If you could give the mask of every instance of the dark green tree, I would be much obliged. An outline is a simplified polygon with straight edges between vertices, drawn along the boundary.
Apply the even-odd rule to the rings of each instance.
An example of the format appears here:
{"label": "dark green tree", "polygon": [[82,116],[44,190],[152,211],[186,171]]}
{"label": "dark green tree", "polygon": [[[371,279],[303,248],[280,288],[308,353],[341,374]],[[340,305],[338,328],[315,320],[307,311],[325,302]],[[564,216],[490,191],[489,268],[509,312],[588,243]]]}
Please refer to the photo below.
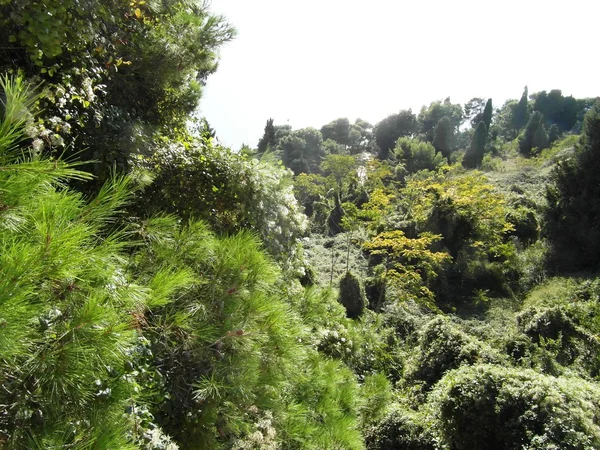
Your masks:
{"label": "dark green tree", "polygon": [[554,142],[558,140],[560,136],[560,132],[559,128],[556,124],[552,124],[548,130],[548,136],[547,142],[548,140],[548,145],[550,145]]}
{"label": "dark green tree", "polygon": [[485,150],[485,146],[487,135],[487,129],[484,122],[480,122],[473,135],[469,146],[463,158],[463,166],[467,168],[475,168],[480,166],[484,156]]}
{"label": "dark green tree", "polygon": [[419,133],[423,134],[428,142],[432,142],[434,138],[435,128],[441,118],[445,116],[449,117],[455,134],[457,132],[463,120],[463,110],[461,105],[451,103],[450,98],[446,98],[443,102],[439,101],[432,102],[428,107],[423,106],[420,111],[418,117]]}
{"label": "dark green tree", "polygon": [[274,118],[269,118],[266,123],[263,135],[260,139],[257,146],[258,152],[260,154],[265,153],[269,149],[274,149],[276,145],[277,141],[276,136],[276,130],[274,124]]}
{"label": "dark green tree", "polygon": [[600,179],[598,175],[600,171],[600,106],[596,105],[585,116],[584,131],[574,156],[558,163],[552,174],[551,182],[546,191],[548,206],[546,217],[547,232],[552,244],[551,267],[558,270],[573,271],[584,269],[596,270],[600,262]]}
{"label": "dark green tree", "polygon": [[454,128],[449,117],[444,115],[438,122],[435,128],[434,138],[432,143],[436,150],[441,153],[444,157],[448,157],[454,148]]}
{"label": "dark green tree", "polygon": [[528,116],[528,90],[527,85],[518,103],[515,107],[512,113],[511,123],[514,130],[521,130],[527,124]]}
{"label": "dark green tree", "polygon": [[482,121],[486,124],[486,129],[489,131],[491,125],[493,112],[492,100],[490,97],[486,102],[482,117]]}
{"label": "dark green tree", "polygon": [[482,121],[483,116],[483,112],[486,104],[483,98],[474,97],[466,103],[463,108],[464,112],[464,120],[467,121],[468,120],[472,128],[476,128],[480,121]]}
{"label": "dark green tree", "polygon": [[397,114],[390,115],[375,125],[374,134],[376,143],[379,148],[379,152],[378,157],[383,160],[387,159],[390,152],[394,147],[399,137],[411,136],[417,131],[417,124],[415,116],[410,109],[401,111]]}
{"label": "dark green tree", "polygon": [[540,112],[536,111],[532,115],[525,129],[519,138],[519,152],[525,156],[531,156],[533,148],[537,148],[539,150],[543,149],[547,147],[547,136],[543,121],[543,117]]}
{"label": "dark green tree", "polygon": [[364,290],[357,276],[351,272],[349,270],[340,281],[340,288],[339,301],[345,308],[347,317],[353,319],[360,317],[365,307],[366,301]]}
{"label": "dark green tree", "polygon": [[324,141],[330,139],[336,142],[345,146],[350,145],[350,136],[351,126],[349,120],[346,118],[339,118],[322,127],[320,130]]}

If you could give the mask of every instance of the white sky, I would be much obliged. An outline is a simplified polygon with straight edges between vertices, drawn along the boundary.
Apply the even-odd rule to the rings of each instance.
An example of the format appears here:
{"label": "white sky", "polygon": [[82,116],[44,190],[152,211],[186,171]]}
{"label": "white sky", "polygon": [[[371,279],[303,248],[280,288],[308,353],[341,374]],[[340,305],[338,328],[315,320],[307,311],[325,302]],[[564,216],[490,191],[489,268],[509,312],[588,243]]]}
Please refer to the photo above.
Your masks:
{"label": "white sky", "polygon": [[509,98],[519,98],[526,83],[530,93],[542,90],[561,89],[566,96],[593,97],[600,95],[600,61],[598,57],[600,0],[503,0],[499,1],[449,0],[212,0],[211,11],[225,16],[238,30],[238,37],[222,49],[219,70],[208,79],[199,113],[206,116],[221,142],[236,149],[243,143],[255,147],[268,117],[274,117],[276,125],[289,123],[295,129],[311,126],[317,128],[339,117],[361,118],[374,124],[388,115],[410,107],[417,114],[422,105],[450,96],[452,101],[463,104],[473,97],[492,97],[496,107]]}

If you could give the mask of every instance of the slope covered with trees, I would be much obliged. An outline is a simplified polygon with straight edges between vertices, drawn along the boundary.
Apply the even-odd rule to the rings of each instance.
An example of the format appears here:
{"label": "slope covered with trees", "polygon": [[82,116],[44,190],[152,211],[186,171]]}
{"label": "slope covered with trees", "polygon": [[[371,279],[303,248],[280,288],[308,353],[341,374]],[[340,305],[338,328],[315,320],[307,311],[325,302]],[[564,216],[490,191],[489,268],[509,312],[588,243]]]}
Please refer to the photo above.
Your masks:
{"label": "slope covered with trees", "polygon": [[235,36],[235,30],[203,2],[185,0],[116,2],[108,1],[0,2],[0,448],[15,449],[445,449],[600,448],[600,305],[596,177],[600,137],[600,106],[594,100],[565,97],[560,90],[524,93],[494,110],[492,99],[477,96],[462,106],[445,99],[423,106],[417,114],[405,109],[374,124],[340,117],[318,128],[293,129],[269,119],[256,149],[233,151],[220,145],[207,121],[193,118],[206,78],[217,69],[219,47]]}

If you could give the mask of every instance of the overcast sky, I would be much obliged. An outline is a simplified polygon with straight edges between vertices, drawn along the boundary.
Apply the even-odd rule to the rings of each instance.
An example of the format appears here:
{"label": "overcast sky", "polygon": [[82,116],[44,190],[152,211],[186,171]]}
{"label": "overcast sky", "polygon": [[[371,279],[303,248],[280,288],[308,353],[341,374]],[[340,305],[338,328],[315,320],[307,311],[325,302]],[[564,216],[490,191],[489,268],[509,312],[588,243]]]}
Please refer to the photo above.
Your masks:
{"label": "overcast sky", "polygon": [[238,30],[238,37],[222,49],[219,69],[208,81],[200,107],[222,143],[237,149],[243,142],[255,148],[268,117],[273,117],[276,124],[290,124],[295,129],[311,126],[317,128],[339,117],[360,118],[375,123],[390,114],[409,108],[417,113],[422,105],[450,96],[452,101],[463,103],[473,97],[492,97],[496,107],[509,98],[519,98],[526,83],[530,92],[559,88],[566,95],[594,97],[600,95],[600,61],[598,57],[600,0],[505,0],[494,2],[463,0],[301,0],[212,0],[211,10],[226,17]]}

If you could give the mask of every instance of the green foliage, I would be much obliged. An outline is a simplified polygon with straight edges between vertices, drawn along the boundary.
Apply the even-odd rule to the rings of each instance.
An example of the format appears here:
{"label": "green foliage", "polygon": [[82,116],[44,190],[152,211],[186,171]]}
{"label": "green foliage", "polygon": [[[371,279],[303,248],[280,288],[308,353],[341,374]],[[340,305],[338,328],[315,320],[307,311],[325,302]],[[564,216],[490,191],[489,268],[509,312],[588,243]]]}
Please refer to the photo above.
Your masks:
{"label": "green foliage", "polygon": [[347,272],[345,276],[340,281],[339,290],[340,288],[340,295],[339,300],[346,310],[347,317],[354,319],[360,316],[364,309],[366,301],[364,291],[358,278],[351,272]]}
{"label": "green foliage", "polygon": [[483,113],[482,120],[486,126],[486,129],[489,130],[492,122],[493,109],[492,104],[492,100],[493,99],[489,98],[486,103]]}
{"label": "green foliage", "polygon": [[260,139],[257,146],[258,153],[261,154],[274,149],[277,143],[275,128],[273,123],[275,119],[269,118],[266,123],[263,136]]}
{"label": "green foliage", "polygon": [[137,209],[142,217],[159,212],[175,213],[185,221],[191,218],[206,220],[216,231],[231,232],[246,228],[254,229],[264,240],[266,246],[272,253],[287,258],[293,250],[295,241],[306,227],[306,218],[301,212],[293,194],[291,174],[287,170],[264,161],[258,161],[213,144],[211,139],[199,139],[190,145],[173,144],[138,162],[140,168],[150,172],[153,180],[138,197]]}
{"label": "green foliage", "polygon": [[520,370],[497,366],[483,365],[473,367],[465,366],[448,374],[435,388],[430,401],[442,438],[451,449],[512,449],[517,448],[540,449],[556,448],[567,449],[594,448],[600,445],[600,422],[597,412],[600,402],[600,391],[597,386],[575,378],[556,378],[539,374],[530,370]]}
{"label": "green foliage", "polygon": [[518,103],[514,107],[512,111],[511,124],[514,130],[518,131],[523,128],[527,124],[528,118],[528,90],[527,85]]}
{"label": "green foliage", "polygon": [[486,104],[483,98],[474,97],[467,102],[463,107],[464,115],[464,121],[468,120],[472,128],[476,128],[479,123],[483,120],[483,114]]}
{"label": "green foliage", "polygon": [[[43,80],[45,89],[39,101],[42,112],[39,119],[28,126],[28,134],[34,141],[34,147],[98,162],[88,167],[100,177],[95,187],[88,185],[88,189],[97,192],[113,166],[127,167],[128,154],[152,151],[156,137],[176,135],[185,129],[189,115],[196,109],[204,79],[217,68],[217,49],[234,36],[235,32],[222,17],[211,14],[205,2],[172,0],[164,2],[118,2],[111,0],[84,2],[77,0],[39,2],[27,0],[22,2],[4,2],[0,7],[2,22],[0,44],[4,50],[0,59],[0,69],[23,73],[28,79]],[[77,150],[68,144],[77,142]]]}
{"label": "green foliage", "polygon": [[508,210],[504,197],[494,189],[481,174],[474,173],[462,175],[457,175],[438,173],[420,177],[412,177],[400,192],[401,205],[415,225],[417,231],[427,231],[441,236],[440,243],[453,259],[446,276],[439,280],[443,283],[436,288],[436,292],[448,299],[457,294],[466,295],[475,289],[488,289],[494,292],[506,293],[515,252],[514,244],[506,242],[506,236],[514,227],[506,219]]}
{"label": "green foliage", "polygon": [[325,155],[323,147],[323,139],[320,131],[313,128],[307,128],[294,131],[287,135],[279,139],[277,148],[281,155],[281,159],[284,165],[292,170],[296,176],[301,173],[320,173],[320,165]]}
{"label": "green foliage", "polygon": [[411,109],[401,111],[397,114],[390,115],[375,125],[374,130],[375,140],[379,149],[379,159],[384,160],[388,158],[390,152],[394,147],[399,137],[409,137],[416,133],[417,127],[416,118]]}
{"label": "green foliage", "polygon": [[548,207],[546,217],[548,234],[553,248],[550,263],[555,268],[562,270],[595,269],[598,264],[600,233],[598,226],[600,185],[597,180],[597,174],[600,167],[600,108],[596,106],[585,116],[584,133],[573,157],[558,163],[552,173],[551,181],[546,192]]}
{"label": "green foliage", "polygon": [[428,420],[425,415],[416,413],[408,409],[404,410],[398,408],[391,412],[374,427],[369,430],[366,437],[367,447],[370,450],[394,450],[398,449],[409,450],[433,450],[437,448],[435,436],[432,431]]}
{"label": "green foliage", "polygon": [[542,150],[542,149],[547,148],[548,142],[546,131],[543,122],[543,116],[537,110],[530,118],[524,131],[519,138],[519,151],[525,156],[530,156],[534,153],[534,149]]}
{"label": "green foliage", "polygon": [[436,252],[429,249],[442,237],[427,232],[423,233],[417,238],[412,239],[407,237],[402,230],[381,233],[362,245],[372,256],[380,255],[384,257],[384,269],[380,276],[383,282],[389,283],[399,290],[403,300],[413,299],[433,306],[434,296],[429,288],[437,277],[439,272],[451,258],[446,252]]}
{"label": "green foliage", "polygon": [[23,138],[23,119],[32,100],[22,82],[3,78],[2,85],[6,99],[3,119],[0,125],[0,185],[2,208],[0,216],[0,265],[2,274],[0,292],[0,373],[2,414],[0,420],[0,442],[4,448],[80,448],[96,446],[107,448],[131,448],[131,416],[124,416],[125,408],[134,404],[135,383],[127,374],[126,363],[136,344],[136,335],[130,316],[143,307],[153,294],[128,283],[124,275],[125,261],[123,233],[113,228],[116,212],[126,201],[131,184],[128,178],[118,178],[103,188],[91,204],[86,204],[80,195],[63,189],[62,184],[70,178],[89,179],[89,175],[78,171],[64,162],[42,159],[17,146]]}
{"label": "green foliage", "polygon": [[435,170],[445,164],[445,159],[442,153],[436,150],[432,144],[409,138],[399,138],[394,149],[394,155],[399,165],[405,168],[406,172],[410,174],[422,170]]}
{"label": "green foliage", "polygon": [[579,107],[576,100],[571,96],[563,97],[561,90],[555,89],[547,93],[543,91],[533,94],[532,97],[534,101],[533,106],[533,111],[539,111],[544,117],[546,122],[546,126],[556,125],[562,132],[571,130],[577,121],[578,111]]}
{"label": "green foliage", "polygon": [[453,130],[455,133],[457,131],[463,119],[463,111],[460,104],[452,104],[449,97],[442,101],[438,101],[432,102],[428,107],[424,106],[421,109],[418,116],[419,132],[425,135],[425,141],[432,142],[434,138],[436,126],[442,117],[447,117],[450,119]]}
{"label": "green foliage", "polygon": [[463,158],[463,166],[467,168],[475,168],[480,166],[483,160],[485,151],[485,146],[488,130],[484,122],[482,120],[477,127],[473,135],[469,146]]}
{"label": "green foliage", "polygon": [[405,369],[405,378],[410,381],[422,383],[423,388],[428,389],[443,377],[445,373],[462,365],[473,365],[480,362],[497,363],[502,362],[502,357],[486,344],[466,334],[453,326],[445,319],[438,317],[425,324],[419,331],[419,339],[418,344],[409,360]]}
{"label": "green foliage", "polygon": [[446,157],[450,156],[451,153],[454,148],[454,129],[450,118],[444,115],[438,122],[434,131],[434,135],[432,143],[436,150]]}

